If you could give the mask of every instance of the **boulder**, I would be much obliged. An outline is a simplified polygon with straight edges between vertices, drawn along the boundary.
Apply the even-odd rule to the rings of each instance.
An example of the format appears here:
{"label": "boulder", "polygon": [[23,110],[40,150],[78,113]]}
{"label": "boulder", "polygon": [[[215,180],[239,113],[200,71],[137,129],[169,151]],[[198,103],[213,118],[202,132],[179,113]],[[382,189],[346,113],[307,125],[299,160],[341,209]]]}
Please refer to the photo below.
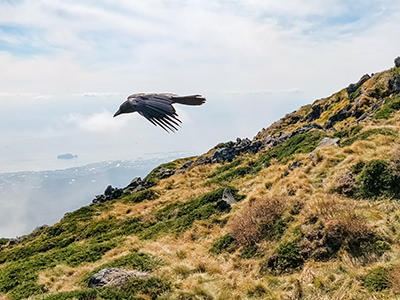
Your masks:
{"label": "boulder", "polygon": [[120,287],[126,284],[128,280],[133,279],[144,279],[149,278],[149,274],[145,272],[142,272],[134,270],[127,270],[119,268],[106,268],[101,270],[92,276],[89,280],[88,284],[89,288],[95,288],[107,286],[115,286]]}
{"label": "boulder", "polygon": [[326,146],[339,146],[340,142],[340,138],[335,138],[325,137],[318,143],[317,148],[323,147]]}
{"label": "boulder", "polygon": [[237,202],[233,196],[230,189],[229,188],[225,188],[223,192],[222,200],[226,202],[227,204],[231,205],[236,203]]}
{"label": "boulder", "polygon": [[215,151],[211,158],[211,163],[216,163],[226,161],[230,162],[236,157],[236,153],[235,149],[226,147],[220,149],[218,149]]}
{"label": "boulder", "polygon": [[400,56],[394,59],[395,67],[400,67]]}

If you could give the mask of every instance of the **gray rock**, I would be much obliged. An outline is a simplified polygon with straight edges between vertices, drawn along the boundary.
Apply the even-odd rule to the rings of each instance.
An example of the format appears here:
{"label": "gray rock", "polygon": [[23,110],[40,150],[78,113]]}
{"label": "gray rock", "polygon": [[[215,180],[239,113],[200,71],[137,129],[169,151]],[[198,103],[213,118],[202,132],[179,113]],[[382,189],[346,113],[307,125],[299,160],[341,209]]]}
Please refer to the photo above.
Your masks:
{"label": "gray rock", "polygon": [[226,147],[218,149],[214,152],[214,153],[211,158],[211,163],[216,163],[226,161],[230,162],[236,157],[236,153],[235,149]]}
{"label": "gray rock", "polygon": [[106,268],[101,270],[97,273],[92,276],[89,280],[89,285],[88,283],[89,288],[94,288],[108,286],[116,286],[120,287],[127,283],[128,280],[136,278],[137,279],[144,279],[149,278],[149,274],[145,272],[142,272],[134,270],[126,270],[118,268]]}
{"label": "gray rock", "polygon": [[323,147],[326,146],[339,146],[340,142],[340,138],[335,138],[325,137],[318,143],[317,148]]}
{"label": "gray rock", "polygon": [[203,156],[199,158],[194,162],[194,165],[201,165],[210,164],[211,162],[211,157],[207,156]]}
{"label": "gray rock", "polygon": [[96,194],[95,199],[92,200],[92,204],[101,203],[112,200],[117,199],[121,197],[123,193],[123,189],[118,188],[114,188],[110,185],[109,185],[104,192],[104,194],[102,195],[97,195]]}
{"label": "gray rock", "polygon": [[394,59],[395,67],[400,67],[400,56]]}
{"label": "gray rock", "polygon": [[322,109],[321,105],[316,105],[312,106],[312,111],[306,116],[305,120],[310,122],[315,120],[319,118],[323,111],[323,107]]}
{"label": "gray rock", "polygon": [[141,179],[140,177],[137,177],[133,179],[128,186],[127,186],[122,190],[129,192],[138,192],[149,188],[153,185],[146,181]]}
{"label": "gray rock", "polygon": [[233,196],[230,189],[229,188],[225,188],[223,192],[222,200],[226,202],[227,204],[231,205],[236,203],[237,202]]}
{"label": "gray rock", "polygon": [[391,78],[388,83],[389,92],[392,93],[396,94],[400,93],[400,76],[396,76],[398,77]]}

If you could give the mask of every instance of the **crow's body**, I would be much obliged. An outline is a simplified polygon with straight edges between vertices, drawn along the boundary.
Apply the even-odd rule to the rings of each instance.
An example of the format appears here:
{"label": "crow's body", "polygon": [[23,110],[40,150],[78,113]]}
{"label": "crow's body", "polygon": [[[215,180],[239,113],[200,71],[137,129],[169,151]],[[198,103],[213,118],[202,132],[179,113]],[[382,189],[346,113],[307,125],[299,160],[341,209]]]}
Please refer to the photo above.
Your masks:
{"label": "crow's body", "polygon": [[181,121],[176,117],[178,116],[172,104],[176,103],[188,105],[201,105],[207,100],[200,95],[180,96],[173,94],[166,93],[154,94],[139,93],[130,95],[125,102],[121,104],[118,110],[114,115],[114,117],[120,114],[127,113],[137,112],[143,116],[153,124],[157,126],[158,125],[167,131],[169,130],[173,132],[177,130]]}

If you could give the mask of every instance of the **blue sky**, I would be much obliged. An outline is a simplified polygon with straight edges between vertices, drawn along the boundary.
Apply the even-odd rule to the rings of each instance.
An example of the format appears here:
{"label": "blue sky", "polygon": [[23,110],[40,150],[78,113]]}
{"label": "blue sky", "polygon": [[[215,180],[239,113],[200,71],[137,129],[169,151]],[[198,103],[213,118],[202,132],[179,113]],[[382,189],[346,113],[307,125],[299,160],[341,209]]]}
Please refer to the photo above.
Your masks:
{"label": "blue sky", "polygon": [[[204,153],[217,143],[241,137],[253,137],[259,130],[288,113],[319,98],[325,97],[356,81],[365,73],[377,72],[392,67],[394,58],[400,55],[400,2],[383,0],[348,1],[336,0],[281,1],[273,0],[240,0],[230,1],[176,0],[122,1],[32,0],[0,1],[0,172],[23,170],[38,170],[68,167],[55,159],[58,154],[69,152],[79,155],[79,160],[72,160],[68,164],[79,164],[112,159],[134,159],[146,153],[169,151],[186,151],[188,155]],[[200,107],[175,106],[183,122],[182,127],[176,134],[168,134],[152,125],[138,115],[126,115],[113,119],[112,115],[127,95],[139,92],[169,92],[181,94],[202,94],[208,98],[206,104]]]}

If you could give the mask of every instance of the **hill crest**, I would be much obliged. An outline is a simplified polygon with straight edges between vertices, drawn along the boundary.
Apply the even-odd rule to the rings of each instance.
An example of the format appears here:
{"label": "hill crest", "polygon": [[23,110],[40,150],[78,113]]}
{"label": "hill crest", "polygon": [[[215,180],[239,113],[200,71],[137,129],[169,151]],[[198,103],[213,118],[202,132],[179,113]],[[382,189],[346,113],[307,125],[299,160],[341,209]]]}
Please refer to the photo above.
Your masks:
{"label": "hill crest", "polygon": [[[220,144],[201,156],[181,159],[159,166],[142,179],[136,179],[124,189],[110,189],[91,205],[65,215],[61,221],[52,226],[39,228],[31,234],[14,241],[2,240],[0,254],[0,295],[5,299],[282,299],[397,299],[400,289],[399,275],[400,270],[398,234],[400,230],[399,182],[400,176],[400,67],[363,77],[357,82],[326,98],[320,99],[289,114],[260,132],[252,139],[242,139]],[[89,287],[90,277],[108,268],[147,273],[143,278],[131,278],[117,286],[111,285]],[[320,142],[326,137],[332,142],[324,146]]]}

